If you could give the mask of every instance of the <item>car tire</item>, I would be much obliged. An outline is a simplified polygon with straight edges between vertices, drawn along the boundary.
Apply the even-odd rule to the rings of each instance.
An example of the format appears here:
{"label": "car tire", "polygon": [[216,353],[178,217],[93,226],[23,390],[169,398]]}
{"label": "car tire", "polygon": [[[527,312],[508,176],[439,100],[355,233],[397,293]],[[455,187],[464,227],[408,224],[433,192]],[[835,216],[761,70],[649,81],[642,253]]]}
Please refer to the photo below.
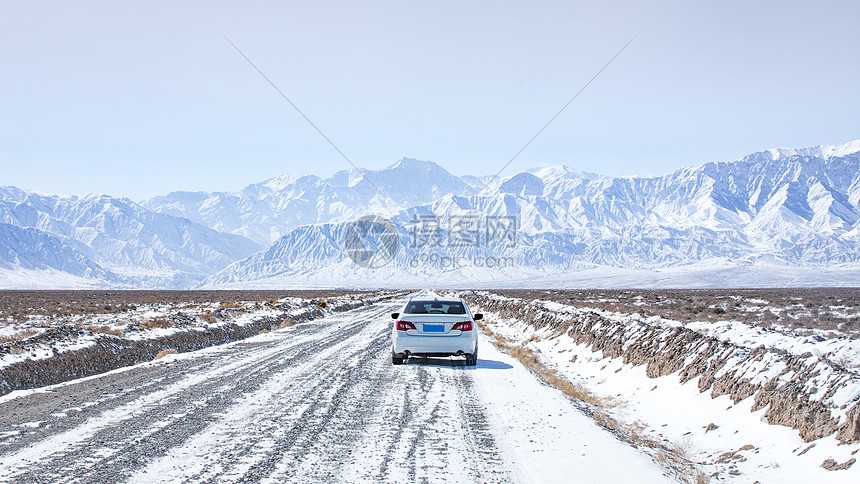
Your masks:
{"label": "car tire", "polygon": [[473,353],[471,355],[467,355],[466,358],[466,363],[465,361],[466,366],[475,366],[477,365],[478,355],[478,347],[476,346]]}
{"label": "car tire", "polygon": [[401,365],[405,362],[405,357],[392,353],[392,364],[395,365]]}

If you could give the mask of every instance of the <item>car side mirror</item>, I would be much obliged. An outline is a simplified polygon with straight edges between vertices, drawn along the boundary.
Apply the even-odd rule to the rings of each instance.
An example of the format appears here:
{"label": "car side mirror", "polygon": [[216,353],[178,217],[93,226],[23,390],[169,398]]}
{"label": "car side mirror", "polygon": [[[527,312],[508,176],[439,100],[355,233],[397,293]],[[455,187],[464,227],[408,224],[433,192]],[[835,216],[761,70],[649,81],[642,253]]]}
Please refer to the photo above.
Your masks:
{"label": "car side mirror", "polygon": [[483,314],[481,313],[476,313],[473,318],[475,321],[483,319]]}
{"label": "car side mirror", "polygon": [[391,313],[391,318],[393,319],[397,319],[399,317],[400,313],[398,312],[393,312],[395,313]]}

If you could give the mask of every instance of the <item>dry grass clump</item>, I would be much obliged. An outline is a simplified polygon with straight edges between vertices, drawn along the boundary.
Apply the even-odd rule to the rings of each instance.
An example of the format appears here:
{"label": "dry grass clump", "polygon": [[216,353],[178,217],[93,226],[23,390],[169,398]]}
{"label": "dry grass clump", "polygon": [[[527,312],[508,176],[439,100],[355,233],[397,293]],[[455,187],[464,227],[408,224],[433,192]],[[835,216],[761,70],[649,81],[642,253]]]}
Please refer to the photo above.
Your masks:
{"label": "dry grass clump", "polygon": [[176,349],[175,349],[170,348],[159,351],[152,361],[160,359],[168,355],[172,354],[176,354],[178,353]]}
{"label": "dry grass clump", "polygon": [[697,451],[698,450],[693,439],[691,435],[687,435],[680,440],[675,442],[673,448],[674,453],[679,457],[689,460],[693,458]]}
{"label": "dry grass clump", "polygon": [[12,344],[8,346],[8,348],[11,354],[22,354],[26,351],[25,350],[19,346]]}
{"label": "dry grass clump", "polygon": [[860,364],[853,364],[849,358],[845,355],[842,355],[835,358],[831,359],[831,362],[837,365],[842,368],[853,369],[860,368]]}
{"label": "dry grass clump", "polygon": [[292,319],[287,318],[282,321],[279,327],[281,329],[283,329],[292,326],[296,324]]}
{"label": "dry grass clump", "polygon": [[170,326],[170,324],[166,316],[158,316],[144,321],[140,323],[140,327],[144,329],[162,328],[166,328]]}
{"label": "dry grass clump", "polygon": [[0,336],[0,343],[18,342],[35,335],[39,333],[39,330],[28,329],[24,329],[7,336]]}
{"label": "dry grass clump", "polygon": [[707,484],[711,481],[711,477],[698,469],[693,476],[692,475],[694,484]]}
{"label": "dry grass clump", "polygon": [[105,325],[100,326],[90,326],[85,328],[95,333],[102,334],[106,334],[120,337],[124,336],[125,332],[122,328],[115,328]]}
{"label": "dry grass clump", "polygon": [[662,444],[646,436],[645,430],[647,429],[647,425],[639,420],[620,424],[619,429],[623,435],[627,436],[630,441],[637,446],[642,446],[652,448],[663,448]]}
{"label": "dry grass clump", "polygon": [[325,309],[328,307],[328,303],[324,300],[318,300],[316,303],[316,307],[320,309]]}

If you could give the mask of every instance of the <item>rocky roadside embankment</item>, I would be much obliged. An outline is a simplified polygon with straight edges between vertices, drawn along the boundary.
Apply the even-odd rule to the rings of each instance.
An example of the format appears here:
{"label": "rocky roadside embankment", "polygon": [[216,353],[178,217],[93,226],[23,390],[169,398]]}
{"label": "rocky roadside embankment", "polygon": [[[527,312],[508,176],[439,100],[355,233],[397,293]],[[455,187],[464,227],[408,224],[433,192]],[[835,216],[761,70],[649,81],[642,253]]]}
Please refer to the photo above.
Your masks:
{"label": "rocky roadside embankment", "polygon": [[842,443],[860,442],[860,375],[825,356],[806,351],[798,354],[785,349],[763,345],[745,346],[657,318],[631,318],[623,320],[590,310],[526,300],[505,297],[485,292],[465,295],[482,311],[495,313],[498,317],[518,320],[537,330],[549,329],[556,334],[566,334],[579,345],[589,345],[592,352],[600,352],[604,358],[621,358],[626,365],[645,365],[647,377],[655,378],[676,373],[681,383],[698,378],[699,392],[709,392],[712,397],[728,395],[735,403],[753,397],[752,411],[764,409],[767,423],[792,427],[806,442],[833,435]]}

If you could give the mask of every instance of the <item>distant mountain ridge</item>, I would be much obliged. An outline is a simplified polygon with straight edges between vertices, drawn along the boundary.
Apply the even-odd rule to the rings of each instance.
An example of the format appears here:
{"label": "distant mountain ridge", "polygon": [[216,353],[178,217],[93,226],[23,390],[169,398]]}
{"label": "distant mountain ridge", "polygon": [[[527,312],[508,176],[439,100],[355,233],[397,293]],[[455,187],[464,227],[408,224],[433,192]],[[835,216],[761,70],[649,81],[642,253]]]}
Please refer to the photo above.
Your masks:
{"label": "distant mountain ridge", "polygon": [[218,230],[243,236],[266,246],[301,225],[352,220],[368,213],[391,215],[402,209],[428,203],[449,193],[460,195],[473,192],[474,188],[435,163],[404,158],[381,170],[363,170],[364,176],[353,170],[342,170],[326,180],[314,175],[284,176],[253,184],[238,192],[177,192],[143,201],[142,205],[156,212],[182,217]]}
{"label": "distant mountain ridge", "polygon": [[[709,163],[650,178],[634,177],[614,178],[578,172],[566,167],[545,167],[490,182],[494,190],[477,195],[481,187],[474,182],[464,195],[449,194],[391,217],[400,230],[401,250],[388,273],[368,273],[369,280],[397,280],[400,275],[417,274],[410,262],[430,253],[453,259],[472,260],[490,255],[512,261],[516,268],[504,271],[481,270],[471,267],[459,271],[481,280],[506,279],[518,272],[577,272],[584,268],[602,266],[651,270],[712,262],[719,264],[732,263],[742,267],[764,263],[782,266],[820,267],[860,263],[860,206],[860,142],[798,150],[770,150],[752,154],[735,162]],[[348,278],[354,266],[333,237],[319,234],[345,233],[351,219],[322,221],[323,229],[297,229],[274,243],[269,250],[229,266],[207,280],[208,285],[237,284],[250,281],[296,280],[299,275],[313,274],[332,282]],[[446,221],[463,214],[497,217],[515,217],[518,221],[519,245],[505,249],[472,247],[439,249],[409,248],[409,223],[417,214],[432,215]],[[422,278],[456,271],[422,269]],[[292,248],[304,247],[299,257]],[[318,252],[308,251],[308,247],[320,248]]]}
{"label": "distant mountain ridge", "polygon": [[0,267],[8,269],[42,270],[53,269],[68,273],[73,276],[92,279],[99,279],[113,283],[119,282],[119,278],[92,261],[84,254],[64,242],[57,237],[34,228],[23,228],[5,223],[0,223]]}
{"label": "distant mountain ridge", "polygon": [[[103,279],[107,285],[179,288],[189,287],[235,260],[250,256],[262,247],[240,236],[222,233],[185,219],[151,211],[127,199],[100,195],[64,197],[27,192],[13,187],[0,187],[0,221],[7,229],[0,233],[0,247],[6,246],[10,254],[14,252],[16,262],[11,266],[50,268],[81,277]],[[88,269],[67,270],[80,265]],[[9,256],[5,259],[8,266],[13,257]],[[15,231],[11,227],[27,230]],[[16,237],[28,233],[26,238]]]}
{"label": "distant mountain ridge", "polygon": [[[138,203],[104,195],[62,197],[32,193],[12,187],[0,188],[0,270],[46,267],[114,287],[210,287],[315,283],[323,285],[389,285],[404,282],[459,280],[466,284],[511,280],[525,274],[538,279],[549,273],[562,280],[573,280],[579,271],[604,268],[649,271],[709,266],[755,267],[832,267],[860,265],[860,140],[844,144],[800,149],[773,149],[754,153],[736,161],[707,163],[655,177],[609,177],[557,166],[532,169],[506,177],[455,176],[433,162],[405,158],[381,170],[344,170],[326,179],[313,175],[286,175],[248,186],[239,192],[175,192]],[[397,229],[401,248],[392,264],[374,271],[357,268],[342,247],[350,222],[369,213],[388,217]],[[516,244],[415,246],[416,221],[439,220],[436,236],[449,241],[458,234],[445,224],[466,217],[487,224],[494,220],[516,220]],[[457,267],[432,266],[430,257],[467,262]],[[504,268],[477,266],[474,261],[503,260]],[[39,256],[49,251],[60,256]]]}

